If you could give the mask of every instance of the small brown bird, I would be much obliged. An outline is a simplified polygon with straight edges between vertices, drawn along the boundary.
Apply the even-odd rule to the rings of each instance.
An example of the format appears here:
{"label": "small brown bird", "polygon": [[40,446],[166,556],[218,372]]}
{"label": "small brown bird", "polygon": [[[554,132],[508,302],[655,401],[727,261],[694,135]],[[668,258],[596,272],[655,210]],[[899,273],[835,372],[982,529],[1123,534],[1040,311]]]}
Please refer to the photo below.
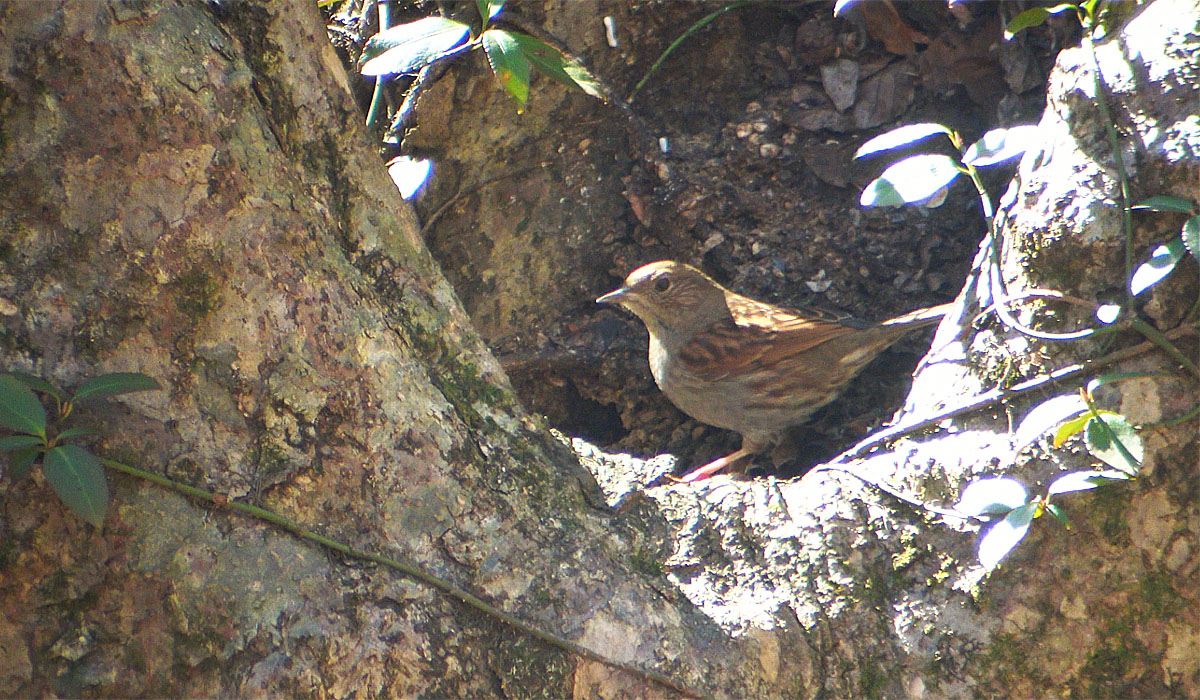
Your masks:
{"label": "small brown bird", "polygon": [[949,310],[950,304],[915,311],[874,326],[777,307],[729,291],[692,266],[672,261],[661,261],[642,266],[630,274],[622,287],[598,298],[596,302],[622,305],[639,317],[649,330],[649,364],[657,385],[678,408],[699,421],[741,433],[743,440],[740,450],[687,473],[682,481],[698,481],[773,445],[787,428],[805,422],[817,409],[832,401],[855,375],[875,357],[909,331],[935,323]]}

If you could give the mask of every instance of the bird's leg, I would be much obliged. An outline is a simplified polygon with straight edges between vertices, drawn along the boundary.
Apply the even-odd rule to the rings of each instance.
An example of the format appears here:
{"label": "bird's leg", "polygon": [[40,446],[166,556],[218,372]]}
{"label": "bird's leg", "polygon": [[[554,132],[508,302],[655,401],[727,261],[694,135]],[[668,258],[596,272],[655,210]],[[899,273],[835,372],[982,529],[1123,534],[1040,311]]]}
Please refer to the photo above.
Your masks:
{"label": "bird's leg", "polygon": [[739,461],[754,454],[758,450],[748,449],[744,445],[742,448],[729,455],[715,460],[703,466],[697,468],[689,472],[678,480],[686,483],[698,481],[708,478],[714,474]]}

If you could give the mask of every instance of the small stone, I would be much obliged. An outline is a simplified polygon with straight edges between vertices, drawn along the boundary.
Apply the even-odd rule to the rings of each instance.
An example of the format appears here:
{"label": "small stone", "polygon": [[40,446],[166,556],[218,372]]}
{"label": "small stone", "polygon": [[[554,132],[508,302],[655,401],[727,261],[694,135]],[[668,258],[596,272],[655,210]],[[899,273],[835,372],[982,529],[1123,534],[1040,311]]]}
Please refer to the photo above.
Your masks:
{"label": "small stone", "polygon": [[704,242],[702,248],[702,253],[707,253],[725,241],[725,236],[718,232],[716,232],[708,236]]}
{"label": "small stone", "polygon": [[813,293],[823,293],[829,289],[832,285],[832,280],[828,279],[825,269],[821,269],[815,277],[805,282],[805,284]]}

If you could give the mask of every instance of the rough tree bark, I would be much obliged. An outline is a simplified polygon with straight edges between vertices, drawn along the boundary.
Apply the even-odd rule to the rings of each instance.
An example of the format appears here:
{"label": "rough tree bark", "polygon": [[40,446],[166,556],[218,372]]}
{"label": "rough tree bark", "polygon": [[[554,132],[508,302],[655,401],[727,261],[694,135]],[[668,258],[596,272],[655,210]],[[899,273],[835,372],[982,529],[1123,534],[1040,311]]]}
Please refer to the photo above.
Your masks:
{"label": "rough tree bark", "polygon": [[[410,558],[515,614],[619,660],[651,667],[723,697],[969,696],[973,694],[1196,695],[1197,672],[1195,422],[1152,434],[1147,451],[1150,476],[1084,516],[1075,533],[1045,531],[1023,544],[1016,567],[981,583],[968,536],[932,524],[850,478],[828,473],[786,485],[767,480],[700,490],[668,487],[611,512],[575,458],[517,406],[505,379],[417,238],[415,222],[373,154],[316,11],[308,3],[27,3],[0,6],[0,230],[3,369],[23,370],[69,385],[100,371],[139,370],[162,380],[167,391],[127,397],[80,417],[106,428],[96,450],[240,500],[260,503],[364,549]],[[101,531],[72,517],[39,479],[4,483],[0,593],[0,695],[674,697],[673,691],[546,646],[419,584],[385,570],[340,560],[263,524],[198,505],[157,487],[114,476],[114,507]],[[1194,4],[1161,0],[1146,8],[1129,86],[1118,89],[1118,121],[1133,134],[1145,185],[1193,197],[1197,178],[1195,124],[1174,111],[1195,104],[1196,52],[1178,48],[1159,57],[1150,46],[1184,46],[1179,18],[1200,16]],[[985,458],[957,461],[913,444],[907,484],[950,494],[989,460],[1011,458],[1039,477],[1054,464],[1006,454],[1003,416],[970,423],[953,447]],[[1112,234],[1053,218],[1058,199],[1047,196],[1045,217],[1064,250],[1080,239],[1102,260],[1111,256]],[[1191,280],[1160,293],[1157,319],[1168,321]],[[1013,248],[1011,270],[1049,260],[1063,271],[1062,258]],[[1167,386],[1157,407],[1168,413],[1196,392]],[[942,395],[943,376],[916,391],[915,409]],[[971,385],[985,360],[958,363],[954,381]],[[1089,67],[1073,52],[1060,61],[1062,80]],[[1104,153],[1077,156],[1104,182]],[[1059,283],[1080,295],[1097,291],[1073,277]],[[1023,192],[1043,181],[1031,160]],[[669,552],[667,522],[683,533]],[[1079,141],[1100,144],[1093,125]],[[1075,124],[1050,112],[1046,125]]]}
{"label": "rough tree bark", "polygon": [[[371,150],[314,3],[96,2],[11,2],[0,6],[2,92],[3,369],[28,371],[67,386],[102,371],[140,371],[160,379],[166,391],[132,396],[78,417],[106,429],[95,450],[223,495],[264,505],[359,547],[415,560],[517,615],[626,661],[647,664],[700,686],[714,664],[733,694],[769,693],[751,640],[730,640],[653,576],[636,572],[635,564],[661,559],[662,539],[615,520],[572,455],[516,406],[504,377],[416,236],[415,220]],[[64,509],[41,480],[5,481],[1,525],[5,544],[0,589],[0,695],[235,696],[568,696],[602,684],[634,697],[670,692],[555,650],[392,572],[342,561],[261,523],[206,508],[153,486],[114,476],[114,505],[101,531],[85,525]]]}

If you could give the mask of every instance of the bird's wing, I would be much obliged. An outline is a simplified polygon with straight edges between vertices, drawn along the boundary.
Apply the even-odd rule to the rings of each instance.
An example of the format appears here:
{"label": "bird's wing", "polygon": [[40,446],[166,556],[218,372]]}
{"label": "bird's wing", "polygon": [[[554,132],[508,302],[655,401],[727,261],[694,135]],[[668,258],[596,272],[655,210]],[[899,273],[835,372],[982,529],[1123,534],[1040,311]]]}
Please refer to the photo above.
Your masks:
{"label": "bird's wing", "polygon": [[682,369],[704,381],[718,381],[728,377],[755,373],[846,333],[855,331],[853,327],[829,318],[811,318],[731,293],[726,300],[732,316],[712,325],[680,349],[676,357]]}

